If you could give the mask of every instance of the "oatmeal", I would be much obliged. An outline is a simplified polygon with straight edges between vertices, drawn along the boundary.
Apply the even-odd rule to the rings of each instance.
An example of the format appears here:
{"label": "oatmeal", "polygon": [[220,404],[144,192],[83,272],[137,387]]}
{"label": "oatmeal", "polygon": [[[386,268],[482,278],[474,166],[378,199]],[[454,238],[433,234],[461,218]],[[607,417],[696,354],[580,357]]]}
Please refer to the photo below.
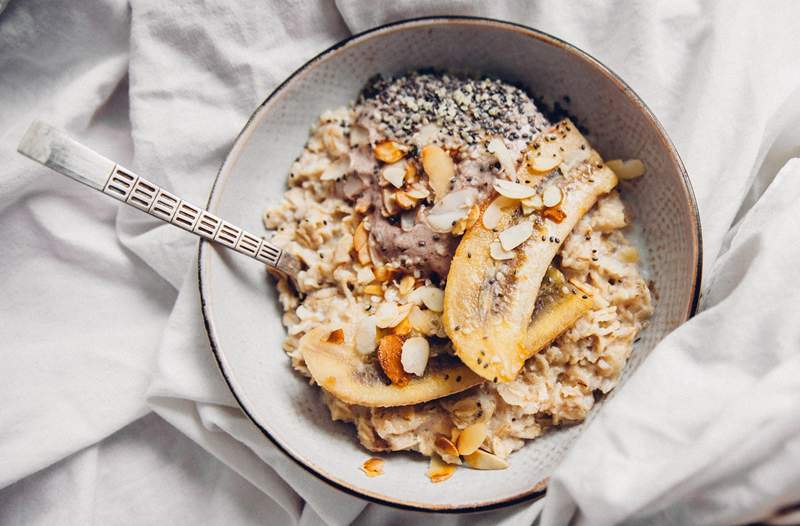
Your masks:
{"label": "oatmeal", "polygon": [[[458,463],[479,469],[502,469],[509,454],[554,426],[582,421],[597,399],[615,387],[637,335],[652,313],[651,295],[638,270],[638,253],[623,234],[631,219],[615,187],[617,178],[569,121],[551,125],[524,91],[497,80],[413,72],[394,79],[372,79],[354,105],[325,112],[313,127],[308,143],[291,168],[287,192],[279,204],[265,212],[264,220],[274,242],[303,262],[296,291],[283,279],[277,286],[288,334],[283,346],[296,370],[317,382],[333,419],[353,423],[360,442],[371,451],[413,450],[432,457],[430,480],[446,480]],[[525,323],[491,338],[489,330],[516,316]],[[527,289],[526,275],[542,287]]]}

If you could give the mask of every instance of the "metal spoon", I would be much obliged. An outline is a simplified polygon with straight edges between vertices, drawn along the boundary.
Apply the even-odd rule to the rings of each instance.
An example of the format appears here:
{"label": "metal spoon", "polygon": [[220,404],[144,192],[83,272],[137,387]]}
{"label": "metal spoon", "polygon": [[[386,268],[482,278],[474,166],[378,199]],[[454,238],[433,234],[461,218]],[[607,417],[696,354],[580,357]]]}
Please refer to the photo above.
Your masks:
{"label": "metal spoon", "polygon": [[301,267],[298,260],[275,245],[260,237],[250,233],[197,206],[185,201],[74,140],[64,132],[40,121],[34,121],[23,137],[18,147],[18,152],[60,173],[179,228],[264,263],[271,269],[287,277],[296,286],[295,278]]}

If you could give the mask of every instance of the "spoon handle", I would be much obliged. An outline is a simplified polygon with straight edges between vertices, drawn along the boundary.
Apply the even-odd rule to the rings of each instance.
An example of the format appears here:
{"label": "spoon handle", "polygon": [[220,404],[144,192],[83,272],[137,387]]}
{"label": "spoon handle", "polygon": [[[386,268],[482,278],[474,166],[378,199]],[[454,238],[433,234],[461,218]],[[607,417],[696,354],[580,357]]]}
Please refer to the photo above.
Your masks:
{"label": "spoon handle", "polygon": [[275,245],[226,221],[211,213],[176,196],[72,139],[66,133],[40,121],[34,121],[29,128],[18,146],[18,152],[58,172],[127,204],[163,221],[264,263],[276,270],[293,278],[296,263],[291,256]]}

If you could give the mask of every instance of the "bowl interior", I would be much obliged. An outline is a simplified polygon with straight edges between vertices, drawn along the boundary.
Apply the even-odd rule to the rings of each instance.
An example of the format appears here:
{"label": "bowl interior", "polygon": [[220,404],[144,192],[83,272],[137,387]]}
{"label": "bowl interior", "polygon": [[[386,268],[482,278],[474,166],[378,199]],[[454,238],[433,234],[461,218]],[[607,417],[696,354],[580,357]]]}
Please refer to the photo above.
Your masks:
{"label": "bowl interior", "polygon": [[[521,85],[534,95],[561,101],[588,131],[589,138],[605,158],[641,158],[649,168],[646,176],[621,188],[624,200],[634,213],[638,224],[634,237],[646,249],[645,267],[658,292],[655,315],[636,346],[624,375],[623,382],[660,339],[688,317],[693,308],[698,272],[698,228],[693,199],[677,156],[650,113],[627,88],[591,58],[554,39],[510,24],[470,19],[427,19],[390,26],[359,36],[313,60],[293,76],[260,107],[237,140],[218,177],[209,205],[209,210],[254,232],[262,232],[262,210],[281,199],[289,167],[308,137],[309,126],[323,110],[350,103],[368,78],[377,73],[390,74],[423,67],[464,70],[492,75]],[[511,457],[509,470],[484,472],[462,469],[446,482],[432,485],[425,476],[427,461],[414,454],[388,455],[383,477],[367,478],[358,468],[370,454],[360,447],[350,426],[331,422],[317,389],[293,371],[280,345],[285,333],[276,296],[262,266],[203,242],[200,261],[201,292],[211,341],[223,372],[237,398],[254,421],[289,454],[318,475],[341,488],[390,504],[428,509],[471,509],[508,504],[541,493],[539,483],[549,476],[584,426],[561,429],[530,443]]]}

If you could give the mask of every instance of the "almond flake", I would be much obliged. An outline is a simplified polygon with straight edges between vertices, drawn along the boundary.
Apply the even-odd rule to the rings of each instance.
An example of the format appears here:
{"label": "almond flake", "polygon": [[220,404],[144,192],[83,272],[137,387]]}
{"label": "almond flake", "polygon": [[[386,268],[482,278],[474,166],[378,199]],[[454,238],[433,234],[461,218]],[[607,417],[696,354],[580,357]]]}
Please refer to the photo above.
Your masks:
{"label": "almond flake", "polygon": [[356,279],[357,283],[362,285],[370,283],[375,280],[375,275],[370,267],[362,267],[356,271]]}
{"label": "almond flake", "polygon": [[357,252],[361,250],[367,243],[368,235],[364,221],[362,221],[356,228],[353,237],[353,247]]}
{"label": "almond flake", "polygon": [[416,206],[416,200],[410,197],[407,192],[399,191],[395,193],[396,202],[399,206],[404,209],[410,209]]}
{"label": "almond flake", "polygon": [[422,335],[431,336],[437,335],[440,331],[441,323],[440,315],[430,310],[423,310],[415,305],[411,310],[409,314],[408,319],[413,329]]}
{"label": "almond flake", "polygon": [[434,446],[436,450],[441,456],[446,457],[444,456],[458,457],[460,454],[458,450],[452,441],[447,437],[443,435],[438,435],[434,442]]}
{"label": "almond flake", "polygon": [[408,297],[409,302],[417,304],[423,303],[429,310],[436,312],[443,312],[444,291],[436,287],[430,286],[426,286],[415,289]]}
{"label": "almond flake", "polygon": [[379,458],[372,457],[364,461],[360,469],[369,477],[375,477],[383,474],[383,470],[384,460]]}
{"label": "almond flake", "polygon": [[488,434],[488,427],[486,422],[476,422],[463,430],[459,436],[457,443],[458,450],[461,455],[469,455],[475,452],[479,448],[486,438]]}
{"label": "almond flake", "polygon": [[482,221],[484,228],[491,230],[498,226],[503,210],[517,205],[517,201],[504,196],[499,196],[492,201],[483,213]]}
{"label": "almond flake", "polygon": [[430,144],[421,149],[421,157],[424,170],[429,178],[429,184],[433,189],[437,200],[441,199],[449,192],[450,186],[450,180],[455,176],[455,167],[452,159],[448,153],[439,146],[434,144]]}
{"label": "almond flake", "polygon": [[404,182],[406,171],[406,161],[401,161],[393,164],[389,164],[383,167],[382,172],[382,177],[396,188],[402,188]]}
{"label": "almond flake", "polygon": [[380,304],[376,310],[374,315],[376,326],[380,328],[386,328],[393,327],[403,319],[399,318],[400,310],[395,302],[385,302]]}
{"label": "almond flake", "polygon": [[350,160],[348,156],[343,156],[325,168],[320,177],[320,181],[331,181],[339,179],[346,175],[350,168]]}
{"label": "almond flake", "polygon": [[357,351],[365,356],[375,351],[377,344],[377,328],[374,317],[370,316],[362,319],[357,323],[355,331],[355,346]]}
{"label": "almond flake", "polygon": [[405,192],[410,196],[415,199],[424,199],[429,197],[430,193],[427,189],[419,185],[419,183],[415,183],[410,189]]}
{"label": "almond flake", "polygon": [[496,179],[493,186],[500,195],[513,199],[519,200],[528,198],[532,196],[536,193],[535,189],[526,185],[502,179]]}
{"label": "almond flake", "polygon": [[445,463],[439,456],[434,454],[432,455],[428,470],[427,475],[433,483],[443,482],[451,477],[457,468],[455,465]]}
{"label": "almond flake", "polygon": [[544,190],[542,194],[542,202],[545,207],[554,207],[558,205],[561,201],[563,196],[562,192],[560,188],[554,185],[548,185]]}
{"label": "almond flake", "polygon": [[363,288],[364,293],[368,295],[381,296],[383,295],[383,290],[380,284],[370,284]]}
{"label": "almond flake", "polygon": [[510,251],[522,244],[533,234],[533,228],[531,222],[527,221],[523,221],[505,230],[499,234],[499,239],[503,249],[506,251]]}
{"label": "almond flake", "polygon": [[491,153],[493,153],[499,162],[503,170],[508,176],[513,177],[516,173],[515,163],[513,156],[506,146],[502,139],[498,138],[492,138],[487,145],[487,150]]}
{"label": "almond flake", "polygon": [[540,147],[529,152],[528,157],[528,170],[534,174],[541,174],[549,172],[558,167],[563,160],[561,153],[553,143],[539,143]]}
{"label": "almond flake", "polygon": [[490,244],[490,255],[493,259],[498,260],[508,260],[514,258],[515,254],[513,252],[505,251],[501,245],[499,241],[495,241]]}
{"label": "almond flake", "polygon": [[416,280],[413,275],[405,275],[400,281],[398,288],[398,290],[401,296],[404,296],[412,291],[415,284]]}
{"label": "almond flake", "polygon": [[504,460],[497,456],[482,450],[478,449],[471,454],[464,457],[464,459],[467,465],[475,469],[486,470],[499,470],[508,468],[508,463]]}
{"label": "almond flake", "polygon": [[369,144],[369,134],[367,129],[357,125],[355,125],[350,128],[350,146],[355,147]]}
{"label": "almond flake", "polygon": [[423,337],[418,336],[410,338],[403,343],[402,349],[401,362],[404,370],[408,373],[418,376],[423,376],[427,365],[430,349],[428,341]]}
{"label": "almond flake", "polygon": [[624,161],[618,159],[606,161],[606,166],[612,170],[621,180],[629,180],[637,178],[645,174],[646,168],[644,163],[638,159],[632,159]]}
{"label": "almond flake", "polygon": [[528,207],[533,209],[538,210],[544,207],[544,202],[543,204],[542,195],[536,194],[529,198],[522,200],[521,203],[524,207]]}
{"label": "almond flake", "polygon": [[381,161],[389,164],[397,162],[406,155],[407,149],[398,143],[389,140],[385,140],[375,145],[373,152],[376,158]]}

